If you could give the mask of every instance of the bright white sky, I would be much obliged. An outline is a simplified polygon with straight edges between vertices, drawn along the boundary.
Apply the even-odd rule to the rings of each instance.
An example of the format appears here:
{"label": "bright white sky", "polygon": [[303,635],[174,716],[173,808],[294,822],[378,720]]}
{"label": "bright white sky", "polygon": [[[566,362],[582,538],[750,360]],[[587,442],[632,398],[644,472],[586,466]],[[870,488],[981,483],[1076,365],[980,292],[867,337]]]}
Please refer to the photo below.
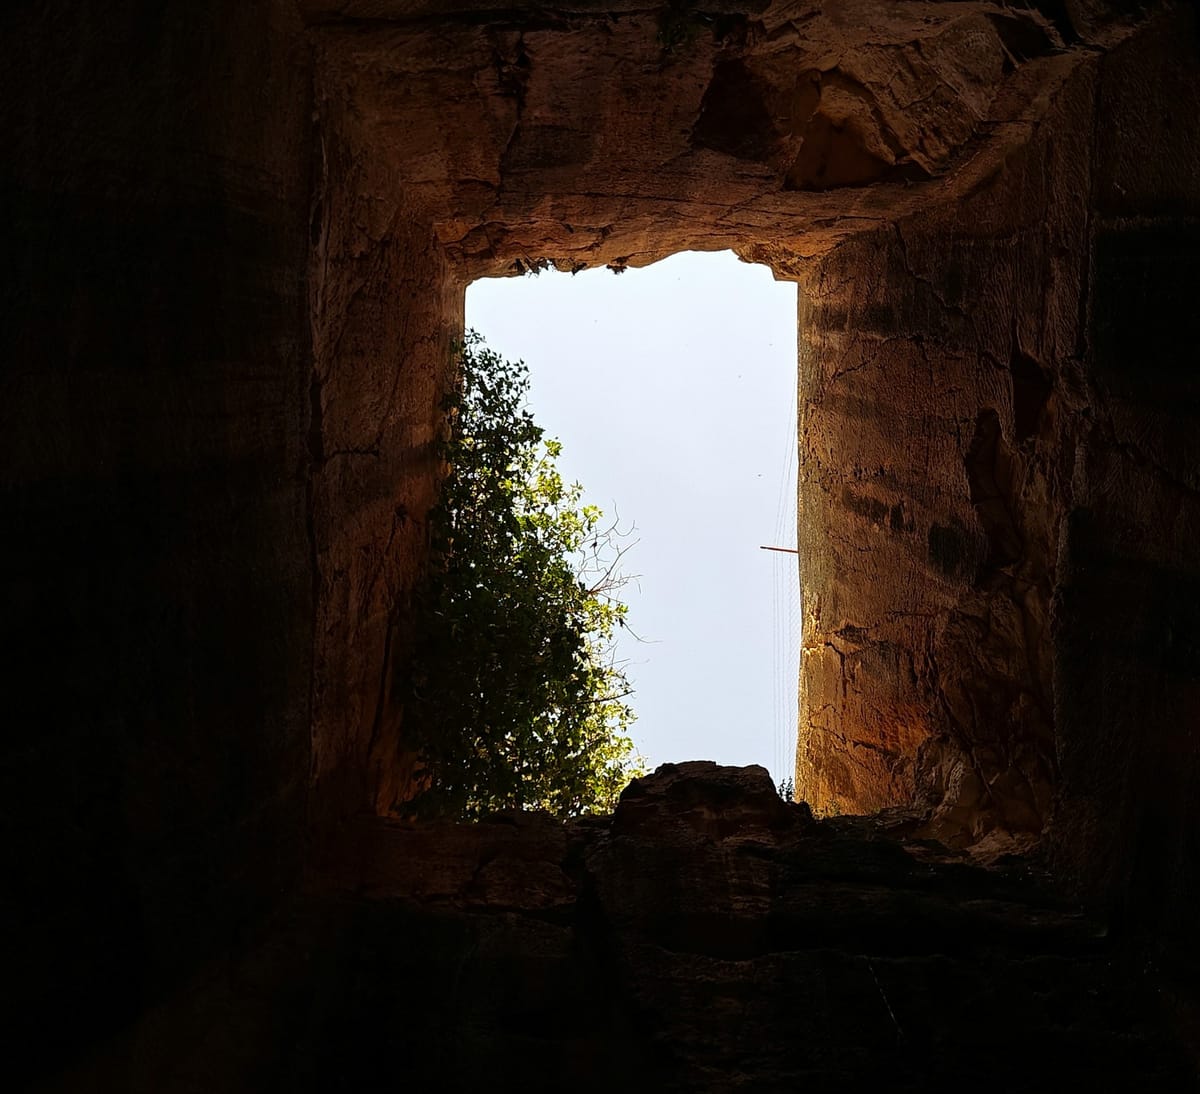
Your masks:
{"label": "bright white sky", "polygon": [[618,275],[605,269],[477,281],[467,290],[467,322],[500,354],[529,364],[534,418],[565,446],[559,462],[565,478],[582,482],[587,500],[635,525],[638,544],[626,556],[626,572],[641,575],[623,590],[631,626],[645,642],[626,641],[620,650],[635,686],[633,739],[650,764],[695,759],[768,766],[776,780],[792,775],[799,643],[796,556],[758,550],[761,543],[795,547],[796,286],[774,280],[768,268],[741,263],[732,253],[686,253]]}

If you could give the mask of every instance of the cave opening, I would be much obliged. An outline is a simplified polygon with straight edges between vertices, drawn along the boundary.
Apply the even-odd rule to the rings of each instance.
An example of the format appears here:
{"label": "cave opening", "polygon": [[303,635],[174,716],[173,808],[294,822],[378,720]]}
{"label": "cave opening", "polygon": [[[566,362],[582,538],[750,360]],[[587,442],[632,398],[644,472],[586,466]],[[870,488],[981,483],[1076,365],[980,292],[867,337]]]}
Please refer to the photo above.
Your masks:
{"label": "cave opening", "polygon": [[[1186,1090],[1200,1073],[1198,642],[1200,475],[1192,286],[1200,275],[1200,46],[1195,7],[1172,0],[933,3],[466,4],[415,0],[275,0],[147,7],[82,1],[65,21],[56,5],[16,5],[6,14],[5,189],[12,238],[1,406],[7,643],[5,923],[10,1086],[48,1091],[375,1090],[397,1083],[429,1090],[793,1089]],[[798,532],[805,609],[796,798],[784,804],[761,770],[684,763],[644,780],[611,816],[561,824],[531,812],[471,825],[404,825],[385,815],[402,775],[391,669],[413,634],[404,603],[426,557],[423,519],[437,490],[439,409],[469,283],[537,255],[571,266],[637,265],[693,247],[728,247],[799,283]],[[934,823],[922,833],[892,822],[914,802]]]}
{"label": "cave opening", "polygon": [[629,626],[619,631],[616,655],[635,689],[633,740],[650,767],[687,756],[765,766],[777,786],[794,777],[801,611],[796,554],[760,552],[762,544],[796,548],[796,284],[775,278],[765,266],[741,262],[733,252],[684,251],[647,266],[613,266],[567,273],[529,263],[524,277],[476,279],[466,291],[466,324],[505,357],[525,359],[531,372],[530,408],[549,434],[564,443],[560,465],[566,478],[583,483],[587,497],[629,533],[622,599],[630,605]]}

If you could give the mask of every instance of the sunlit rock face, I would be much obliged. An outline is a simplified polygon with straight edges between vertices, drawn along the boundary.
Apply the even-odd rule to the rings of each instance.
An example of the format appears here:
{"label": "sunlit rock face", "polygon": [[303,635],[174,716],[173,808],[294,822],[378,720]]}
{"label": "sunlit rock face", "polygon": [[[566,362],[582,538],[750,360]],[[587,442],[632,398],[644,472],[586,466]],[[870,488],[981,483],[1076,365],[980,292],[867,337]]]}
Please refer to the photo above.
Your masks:
{"label": "sunlit rock face", "polygon": [[1184,559],[1196,530],[1194,421],[1198,392],[1188,366],[1196,336],[1195,312],[1173,304],[1198,260],[1191,220],[1200,208],[1200,160],[1193,24],[1153,23],[1082,66],[1047,99],[1031,138],[982,185],[955,202],[850,240],[818,264],[802,305],[800,530],[805,621],[797,785],[818,810],[868,810],[915,798],[933,808],[930,833],[953,842],[990,844],[1050,832],[1063,861],[1118,877],[1140,858],[1157,878],[1195,879],[1186,848],[1197,823],[1178,795],[1197,778],[1195,750],[1187,741],[1198,705],[1179,637],[1196,629],[1194,584]]}
{"label": "sunlit rock face", "polygon": [[[567,7],[465,12],[469,6],[303,0],[321,55],[319,110],[325,127],[350,130],[390,164],[389,185],[402,188],[405,207],[425,210],[448,257],[467,276],[513,272],[546,258],[565,268],[646,263],[681,249],[760,245],[781,258],[821,253],[840,239],[979,184],[1037,126],[1047,100],[1112,30],[1090,22],[1002,4],[750,3],[710,0],[679,8],[585,2]],[[389,198],[382,189],[373,196],[385,209]]]}
{"label": "sunlit rock face", "polygon": [[936,809],[931,832],[958,843],[1039,833],[1052,813],[1057,776],[1052,608],[1062,523],[1073,505],[1072,474],[1088,399],[1079,355],[1084,266],[1073,258],[1087,248],[1087,138],[1094,109],[1093,72],[1082,71],[1059,89],[1031,139],[980,188],[948,208],[921,214],[842,245],[819,264],[801,315],[801,566],[805,598],[798,786],[818,810],[862,812],[919,798]]}
{"label": "sunlit rock face", "polygon": [[[315,405],[323,458],[314,481],[318,577],[314,768],[323,798],[363,793],[385,812],[404,782],[396,745],[401,716],[377,684],[411,639],[397,604],[420,550],[433,388],[456,302],[418,287],[534,268],[639,265],[687,247],[730,247],[802,283],[802,572],[807,608],[798,786],[819,810],[864,811],[921,797],[939,808],[936,832],[961,842],[1039,833],[1050,811],[1056,770],[1049,623],[1053,560],[1065,498],[1053,363],[1074,353],[1079,312],[1082,248],[1099,47],[1130,33],[1123,25],[1002,5],[704,5],[684,10],[581,4],[568,11],[474,11],[396,3],[334,4],[305,0],[317,61],[315,110],[321,147],[313,266]],[[382,362],[404,360],[411,391],[392,392]],[[405,505],[396,517],[386,484],[400,479]],[[391,311],[386,286],[397,286],[410,307]]]}
{"label": "sunlit rock face", "polygon": [[[1193,165],[1191,17],[1180,11],[1125,20],[1101,4],[702,4],[684,11],[586,3],[539,11],[304,0],[317,58],[316,112],[323,150],[322,222],[344,225],[342,266],[317,258],[318,372],[361,378],[323,302],[349,300],[364,319],[359,356],[382,329],[357,292],[406,254],[441,285],[553,263],[562,269],[643,264],[685,247],[729,247],[800,283],[800,543],[805,619],[796,786],[819,812],[859,812],[916,801],[930,809],[930,834],[960,845],[1024,847],[1046,831],[1064,792],[1064,759],[1087,753],[1068,736],[1057,651],[1087,640],[1055,607],[1070,567],[1070,514],[1093,506],[1077,458],[1109,444],[1099,423],[1114,405],[1096,373],[1095,257],[1110,223],[1101,178],[1131,169],[1130,150],[1110,137],[1109,114],[1155,135],[1154,153],[1179,168],[1121,186],[1123,216],[1174,217],[1187,213]],[[332,512],[328,523],[347,543],[321,572],[344,576],[354,615],[376,622],[348,635],[340,594],[329,588],[331,646],[316,661],[355,695],[399,646],[384,641],[386,604],[405,579],[372,583],[362,561],[395,540],[419,549],[419,524],[365,523],[346,538]],[[347,694],[317,692],[317,772],[372,764],[367,794],[385,811],[397,784],[394,744],[400,717],[379,694],[346,715]],[[425,360],[454,303],[434,302],[397,325],[384,346],[410,345],[413,361]],[[1128,60],[1152,40],[1160,44],[1155,62]]]}
{"label": "sunlit rock face", "polygon": [[[437,1029],[465,1023],[476,1053],[461,1063],[473,1079],[527,1024],[582,1010],[603,1034],[562,1035],[554,1057],[563,1075],[599,1074],[623,1053],[683,1090],[742,1068],[749,1087],[886,1072],[912,1044],[1028,1089],[1011,1068],[1044,1016],[1079,1015],[1078,1066],[1055,1064],[1061,1086],[1106,1067],[1182,1088],[1155,1022],[1194,1031],[1199,970],[1193,920],[1199,897],[1200,37],[1190,5],[853,1],[537,5],[494,0],[270,0],[254,5],[21,5],[3,16],[2,178],[12,229],[0,397],[5,566],[0,571],[10,673],[3,803],[6,952],[16,1086],[48,1070],[79,1066],[63,1089],[335,1089],[343,1050],[361,1053],[365,1074],[394,1076],[396,1054],[370,1055],[390,1028],[421,1068],[454,1054]],[[404,717],[390,692],[395,667],[417,640],[406,601],[426,557],[440,402],[470,278],[554,263],[561,268],[645,263],[686,247],[731,248],[800,284],[800,565],[806,599],[796,788],[817,816],[902,807],[903,818],[815,820],[741,776],[679,768],[637,787],[613,821],[420,831],[383,826],[341,842],[339,825],[384,812],[405,792]],[[1037,888],[1014,899],[1016,928],[989,919],[999,875],[922,861],[929,837],[994,858],[1040,841],[1038,859],[1093,910],[1081,940],[1058,902]],[[1152,1029],[1094,1001],[1154,998]],[[439,1008],[395,990],[397,976],[437,985]],[[344,872],[313,861],[312,847],[340,847]]]}
{"label": "sunlit rock face", "polygon": [[[559,11],[304,2],[316,55],[317,188],[313,220],[313,528],[317,566],[313,765],[320,801],[337,810],[366,799],[385,813],[405,786],[400,724],[387,683],[412,636],[402,606],[423,549],[423,515],[431,497],[438,389],[465,282],[478,275],[647,263],[683,248],[732,248],[802,283],[803,570],[808,612],[798,787],[820,809],[862,811],[923,797],[942,807],[936,831],[959,842],[1039,832],[1050,809],[1055,759],[1047,629],[1062,469],[1032,447],[1059,452],[1048,362],[1072,351],[1081,287],[1079,262],[1049,257],[1082,248],[1085,204],[1068,196],[1087,174],[1098,48],[1129,28],[1002,5],[715,5],[659,9],[583,4]],[[1058,293],[1050,331],[1036,319],[1046,292]],[[1002,378],[1015,369],[1020,408]],[[957,248],[956,268],[943,267],[944,246]],[[923,544],[919,573],[908,548]]]}

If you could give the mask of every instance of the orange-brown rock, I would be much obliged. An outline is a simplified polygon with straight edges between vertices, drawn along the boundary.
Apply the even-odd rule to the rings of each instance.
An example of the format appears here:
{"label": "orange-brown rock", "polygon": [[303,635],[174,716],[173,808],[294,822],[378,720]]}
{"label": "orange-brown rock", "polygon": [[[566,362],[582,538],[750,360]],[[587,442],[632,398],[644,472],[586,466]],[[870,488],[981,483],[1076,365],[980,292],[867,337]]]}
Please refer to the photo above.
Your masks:
{"label": "orange-brown rock", "polygon": [[[887,506],[882,523],[952,554],[970,550],[952,522],[976,524],[961,482],[965,440],[940,423],[1004,409],[992,389],[1004,364],[981,370],[980,353],[1006,363],[1015,353],[1012,321],[960,330],[948,352],[971,377],[933,419],[947,382],[927,359],[944,336],[940,289],[909,263],[905,242],[928,220],[970,202],[991,212],[960,234],[980,242],[1041,222],[1059,191],[1053,178],[1023,190],[1020,172],[1046,169],[1044,148],[1089,126],[1096,53],[1041,13],[984,4],[833,7],[779,4],[755,10],[588,7],[554,12],[432,12],[410,6],[306,4],[318,52],[316,109],[322,153],[313,269],[315,436],[328,429],[314,479],[318,544],[318,624],[314,762],[319,788],[370,760],[372,798],[385,810],[398,791],[394,750],[399,720],[387,697],[388,662],[407,640],[395,609],[421,544],[421,448],[433,435],[436,384],[469,278],[556,263],[563,269],[641,264],[683,248],[734,247],[804,285],[806,361],[820,354],[835,382],[863,365],[839,363],[835,329],[872,291],[876,333],[859,323],[851,343],[878,366],[857,383],[889,397],[835,455],[817,501],[822,433],[843,428],[833,388],[803,371],[806,636],[799,788],[819,808],[868,809],[911,799],[918,786],[946,807],[941,828],[968,840],[994,829],[1038,831],[1052,785],[1048,680],[1028,666],[1025,631],[1047,621],[1046,540],[1018,597],[970,591],[969,559],[952,558],[914,584],[902,551],[843,550],[863,535],[862,516]],[[997,638],[989,676],[1008,697],[978,712],[932,669],[910,684],[934,628],[966,648],[993,614],[1012,640]],[[948,719],[966,717],[965,735],[994,734],[995,717],[1015,717],[1019,744],[970,760]],[[970,287],[994,293],[979,309],[1019,309],[1046,287],[1025,275],[1043,260],[1024,255],[1023,300],[1004,296],[1008,268]],[[932,443],[940,447],[925,476],[955,482],[959,496],[915,498],[904,464]],[[420,307],[388,313],[382,286],[421,284]],[[833,250],[849,238],[870,237],[863,271]],[[856,575],[850,560],[863,551],[905,571]],[[1079,209],[1063,213],[1061,248],[1080,245]],[[386,360],[407,360],[412,393],[393,388]],[[832,566],[843,589],[854,583],[853,604],[826,603]],[[344,475],[380,484],[364,511],[362,486],[343,490]],[[832,299],[829,278],[843,275],[845,302]],[[1043,372],[1028,358],[1036,402]],[[1078,172],[1083,146],[1060,169]],[[962,672],[974,676],[980,661],[966,657]]]}
{"label": "orange-brown rock", "polygon": [[[407,254],[446,293],[477,276],[537,268],[643,264],[680,249],[729,247],[801,283],[801,562],[805,609],[797,788],[819,810],[862,811],[919,799],[934,809],[931,832],[960,843],[1030,840],[1046,827],[1058,787],[1052,612],[1063,524],[1078,503],[1071,488],[1075,454],[1103,397],[1086,376],[1088,270],[1077,256],[1090,252],[1099,221],[1092,195],[1107,152],[1096,110],[1129,96],[1109,74],[1138,36],[1171,35],[1092,10],[983,4],[784,4],[657,9],[583,4],[555,11],[431,9],[405,5],[306,3],[318,52],[317,116],[326,156],[319,211],[335,224],[353,193],[356,257],[344,273],[319,250],[314,274],[319,328],[325,289]],[[374,800],[385,809],[395,792],[388,750],[400,720],[382,695],[354,711],[335,693],[328,721],[317,695],[318,773],[376,740]],[[427,296],[419,313],[431,332],[405,331],[413,360],[436,360],[459,314],[448,296]],[[385,611],[398,598],[394,580],[377,586],[353,613],[373,618],[366,647],[386,662]],[[363,559],[397,538],[375,519],[368,544],[353,533],[345,546]],[[377,318],[367,319],[388,354],[403,342]],[[316,359],[341,354],[336,317]],[[331,572],[359,589],[355,566],[330,560]],[[1185,159],[1195,136],[1189,128],[1176,136]],[[398,541],[420,543],[415,522]],[[429,254],[411,241],[425,231]]]}
{"label": "orange-brown rock", "polygon": [[979,187],[1041,124],[1047,102],[1093,51],[1065,44],[1078,41],[1068,19],[1060,26],[1032,7],[1022,10],[999,4],[755,3],[703,2],[680,9],[585,3],[551,9],[438,12],[409,3],[350,4],[304,0],[321,54],[318,111],[331,141],[362,151],[355,163],[386,161],[374,198],[376,228],[386,225],[389,200],[427,213],[438,241],[462,277],[513,272],[547,259],[566,269],[608,264],[638,266],[682,249],[763,248],[782,265],[827,251],[837,241]]}

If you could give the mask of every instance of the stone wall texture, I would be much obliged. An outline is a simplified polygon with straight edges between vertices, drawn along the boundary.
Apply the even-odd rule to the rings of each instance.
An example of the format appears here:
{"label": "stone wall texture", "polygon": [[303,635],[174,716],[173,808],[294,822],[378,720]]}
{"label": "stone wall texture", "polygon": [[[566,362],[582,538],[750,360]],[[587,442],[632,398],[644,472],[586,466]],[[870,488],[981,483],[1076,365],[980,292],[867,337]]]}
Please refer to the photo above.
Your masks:
{"label": "stone wall texture", "polygon": [[479,825],[409,827],[378,819],[353,826],[322,858],[315,891],[279,915],[266,938],[248,940],[223,969],[152,1013],[87,1068],[48,1090],[109,1089],[138,1094],[169,1090],[353,1092],[392,1088],[460,1091],[657,1090],[719,1094],[731,1090],[977,1090],[995,1092],[1131,1088],[1165,1093],[1188,1089],[1196,1061],[1177,1024],[1188,1020],[1182,1003],[1145,964],[1116,956],[1102,919],[1085,913],[1024,861],[987,869],[908,837],[899,818],[815,820],[806,806],[781,802],[765,769],[670,764],[630,787],[613,816],[565,826],[539,814],[508,814]]}
{"label": "stone wall texture", "polygon": [[0,16],[5,252],[0,350],[0,617],[3,634],[2,878],[5,1087],[99,1042],[228,947],[241,925],[267,913],[301,876],[309,770],[312,588],[306,481],[307,265],[312,82],[300,21],[287,5],[234,3],[141,5],[47,3],[11,6]]}
{"label": "stone wall texture", "polygon": [[[978,1060],[993,1090],[1052,1088],[1119,1075],[1174,1091],[1196,1076],[1200,795],[1200,451],[1197,447],[1200,241],[1200,28],[1188,3],[822,0],[558,1],[276,0],[133,6],[86,0],[15,6],[1,15],[6,254],[0,364],[0,603],[6,640],[3,759],[5,1028],[17,1087],[40,1078],[56,1090],[369,1090],[406,1068],[415,1085],[457,1090],[491,1077],[507,1090],[613,1085],[631,1071],[669,1089],[793,1089],[805,1083],[961,1087]],[[784,808],[754,774],[675,768],[632,790],[614,818],[568,826],[522,817],[479,828],[406,829],[384,818],[412,781],[393,673],[416,641],[407,601],[426,559],[425,515],[437,490],[439,410],[469,280],[541,267],[638,266],[686,248],[731,249],[799,284],[800,564],[805,599],[796,784],[807,808]],[[1012,1048],[1055,1061],[1024,1080]]]}

